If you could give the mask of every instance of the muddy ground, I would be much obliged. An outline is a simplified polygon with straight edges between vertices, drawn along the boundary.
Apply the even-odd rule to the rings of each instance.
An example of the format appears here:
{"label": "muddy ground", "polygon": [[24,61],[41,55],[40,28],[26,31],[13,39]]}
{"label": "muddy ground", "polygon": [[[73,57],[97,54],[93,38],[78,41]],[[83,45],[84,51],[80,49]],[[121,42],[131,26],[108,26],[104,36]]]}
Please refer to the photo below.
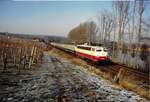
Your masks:
{"label": "muddy ground", "polygon": [[146,99],[141,97],[135,93],[130,91],[128,91],[122,88],[117,88],[113,86],[110,82],[106,80],[101,77],[94,74],[77,65],[70,62],[60,57],[50,54],[52,53],[45,52],[44,55],[42,64],[35,70],[25,70],[18,73],[18,71],[8,69],[7,71],[0,70],[0,102],[149,102]]}

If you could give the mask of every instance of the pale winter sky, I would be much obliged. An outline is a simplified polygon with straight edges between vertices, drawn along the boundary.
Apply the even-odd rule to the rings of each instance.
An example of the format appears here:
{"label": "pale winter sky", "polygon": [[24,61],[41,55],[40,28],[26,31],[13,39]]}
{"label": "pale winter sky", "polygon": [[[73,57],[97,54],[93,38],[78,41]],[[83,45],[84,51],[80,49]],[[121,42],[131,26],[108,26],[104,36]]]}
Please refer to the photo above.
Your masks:
{"label": "pale winter sky", "polygon": [[6,32],[34,34],[39,34],[54,35],[67,36],[68,32],[74,27],[78,25],[83,22],[84,22],[97,15],[98,11],[102,10],[103,9],[110,9],[111,5],[111,2],[107,1],[94,2],[90,1],[89,2],[73,1],[60,1],[20,1],[4,0],[0,0],[0,32]]}
{"label": "pale winter sky", "polygon": [[92,18],[93,19],[97,15],[99,11],[104,10],[102,9],[112,10],[112,1],[107,1],[109,0],[103,1],[83,1],[85,0],[81,1],[54,1],[48,0],[50,1],[44,0],[46,1],[34,0],[0,0],[0,32],[10,32],[14,33],[31,34],[39,34],[52,35],[67,36],[68,32],[73,28],[81,23],[82,23]]}

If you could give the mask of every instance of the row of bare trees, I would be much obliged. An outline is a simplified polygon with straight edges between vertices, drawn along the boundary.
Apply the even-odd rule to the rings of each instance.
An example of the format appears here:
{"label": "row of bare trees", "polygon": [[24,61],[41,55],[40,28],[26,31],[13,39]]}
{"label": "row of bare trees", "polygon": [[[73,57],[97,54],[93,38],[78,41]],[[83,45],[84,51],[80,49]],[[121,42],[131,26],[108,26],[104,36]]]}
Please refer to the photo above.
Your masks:
{"label": "row of bare trees", "polygon": [[44,48],[44,44],[36,40],[23,39],[19,38],[14,38],[4,37],[0,39],[0,58],[1,62],[0,65],[4,67],[2,68],[5,69],[5,70],[11,67],[17,68],[20,72],[20,69],[31,69],[32,67],[32,65],[36,64],[41,61],[41,59],[43,54]]}
{"label": "row of bare trees", "polygon": [[[144,71],[149,72],[150,60],[150,55],[149,57],[150,49],[149,51],[150,48],[147,40],[144,42],[141,41],[142,37],[145,36],[147,36],[144,38],[149,38],[150,30],[149,32],[150,27],[150,23],[148,21],[147,23],[147,18],[148,17],[144,16],[144,12],[147,6],[150,6],[149,2],[147,1],[142,0],[140,1],[114,1],[113,4],[113,11],[111,12],[107,10],[102,11],[97,17],[98,19],[98,21],[100,33],[98,34],[101,42],[102,43],[108,47],[111,48],[111,54],[112,60],[117,61],[115,62],[123,63],[131,67],[139,69]],[[142,59],[142,57],[144,56],[146,58]],[[140,61],[141,59],[144,61]],[[109,43],[112,42],[112,44]]]}
{"label": "row of bare trees", "polygon": [[[146,14],[144,15],[146,7],[150,6],[149,1],[146,1],[142,0],[138,1],[134,0],[136,1],[114,1],[112,6],[112,10],[111,11],[107,10],[104,10],[98,13],[97,17],[97,21],[96,23],[92,21],[89,24],[89,21],[86,22],[75,28],[69,32],[69,35],[70,39],[71,39],[77,43],[83,42],[82,43],[88,42],[89,44],[96,43],[100,43],[106,46],[110,49],[110,54],[113,60],[120,63],[123,63],[131,67],[135,68],[140,69],[141,65],[144,64],[143,66],[144,70],[148,72],[149,70],[150,63],[150,58],[149,54],[150,52],[150,48],[147,40],[150,36],[150,22],[147,20],[150,20]],[[147,38],[145,42],[141,39],[145,37],[146,38]],[[140,57],[142,57],[141,59],[144,61],[139,61]],[[93,22],[94,26],[92,24]]]}

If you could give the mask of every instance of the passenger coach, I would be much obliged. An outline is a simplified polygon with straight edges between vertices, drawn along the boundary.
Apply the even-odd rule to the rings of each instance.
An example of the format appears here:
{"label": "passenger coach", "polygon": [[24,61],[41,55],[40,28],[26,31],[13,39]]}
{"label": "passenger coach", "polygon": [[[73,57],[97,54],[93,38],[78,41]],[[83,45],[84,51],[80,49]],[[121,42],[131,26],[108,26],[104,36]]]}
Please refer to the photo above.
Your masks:
{"label": "passenger coach", "polygon": [[77,55],[91,60],[94,61],[105,61],[109,60],[107,49],[104,47],[94,46],[82,45],[78,45],[75,47],[75,51]]}

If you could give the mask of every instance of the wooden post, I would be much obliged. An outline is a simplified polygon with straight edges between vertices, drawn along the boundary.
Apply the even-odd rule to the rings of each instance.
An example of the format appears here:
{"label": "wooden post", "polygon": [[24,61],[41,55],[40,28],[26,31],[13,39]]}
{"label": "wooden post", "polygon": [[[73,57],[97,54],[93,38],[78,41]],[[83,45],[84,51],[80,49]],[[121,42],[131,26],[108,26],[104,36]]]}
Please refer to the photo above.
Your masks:
{"label": "wooden post", "polygon": [[25,69],[26,65],[26,55],[24,55],[23,58],[24,59],[23,64],[23,69]]}
{"label": "wooden post", "polygon": [[35,45],[33,52],[32,60],[32,64],[33,64],[36,56],[37,47]]}
{"label": "wooden post", "polygon": [[20,49],[19,60],[18,69],[20,73],[20,67],[22,59],[22,48]]}
{"label": "wooden post", "polygon": [[13,57],[13,61],[15,67],[16,65],[16,57],[14,53]]}
{"label": "wooden post", "polygon": [[13,55],[13,63],[15,67],[16,65],[16,54],[15,56],[16,50],[14,48]]}
{"label": "wooden post", "polygon": [[7,66],[7,55],[8,54],[4,53],[3,58],[3,62],[4,70],[6,70]]}
{"label": "wooden post", "polygon": [[35,46],[33,46],[31,50],[31,53],[29,61],[29,66],[28,66],[30,70],[32,63],[33,57]]}
{"label": "wooden post", "polygon": [[118,73],[117,76],[116,75],[113,81],[113,82],[118,84],[120,81],[121,80],[123,80],[124,75],[126,71],[124,71],[126,70],[121,68]]}

